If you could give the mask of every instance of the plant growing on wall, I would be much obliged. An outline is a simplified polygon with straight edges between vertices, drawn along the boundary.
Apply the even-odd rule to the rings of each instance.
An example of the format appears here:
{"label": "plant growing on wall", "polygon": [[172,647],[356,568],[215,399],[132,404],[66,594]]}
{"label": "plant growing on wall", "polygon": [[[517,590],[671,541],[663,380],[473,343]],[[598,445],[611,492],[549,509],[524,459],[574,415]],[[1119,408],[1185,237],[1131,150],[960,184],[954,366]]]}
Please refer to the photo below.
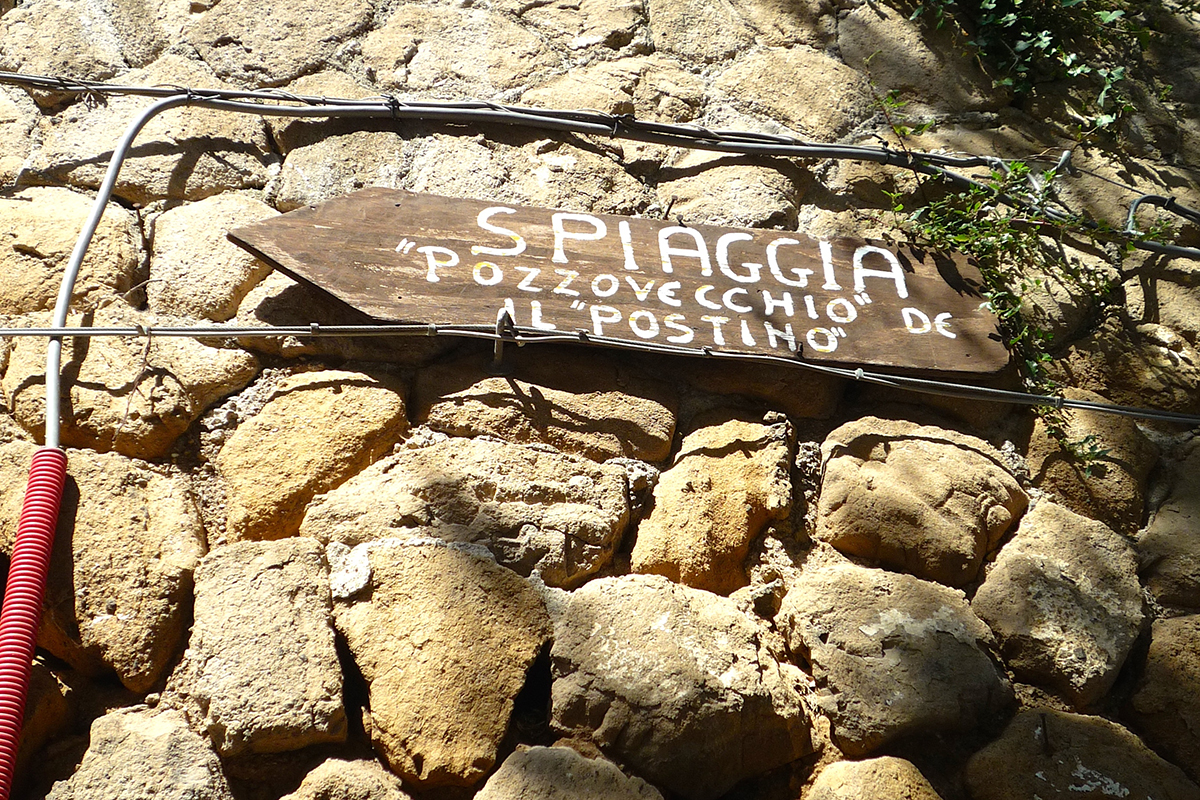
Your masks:
{"label": "plant growing on wall", "polygon": [[[1134,107],[1121,85],[1141,61],[1141,54],[1155,32],[1146,19],[1162,5],[1162,0],[1141,3],[1130,0],[931,0],[918,0],[910,4],[912,19],[926,19],[938,27],[953,24],[964,30],[980,58],[997,72],[996,84],[1011,87],[1019,101],[1030,95],[1039,83],[1066,80],[1079,91],[1077,108],[1072,109],[1081,136],[1110,128]],[[1161,87],[1160,92],[1169,92],[1169,87]]]}

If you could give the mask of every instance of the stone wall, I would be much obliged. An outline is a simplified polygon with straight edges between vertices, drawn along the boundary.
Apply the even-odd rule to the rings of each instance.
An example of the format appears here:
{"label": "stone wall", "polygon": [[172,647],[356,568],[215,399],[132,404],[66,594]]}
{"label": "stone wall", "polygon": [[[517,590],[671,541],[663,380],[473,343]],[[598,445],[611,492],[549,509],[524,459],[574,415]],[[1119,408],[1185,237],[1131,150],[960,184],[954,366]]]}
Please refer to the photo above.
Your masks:
{"label": "stone wall", "polygon": [[[805,373],[563,347],[509,348],[505,377],[490,372],[490,349],[454,340],[131,339],[69,344],[63,437],[71,463],[30,695],[19,776],[22,797],[346,800],[419,798],[924,798],[1109,797],[1200,798],[1200,449],[1188,430],[1087,413],[1070,416],[1069,436],[1094,443],[1100,459],[1083,465],[1027,413],[995,405],[884,392]],[[1128,117],[1117,143],[1076,142],[1069,119],[1014,106],[951,28],[909,20],[909,10],[858,0],[586,0],[441,2],[249,0],[0,0],[0,69],[147,85],[281,88],[303,95],[491,100],[863,144],[898,143],[882,98],[906,100],[905,117],[934,123],[905,146],[1025,157],[1072,148],[1078,173],[1062,190],[1078,210],[1119,223],[1137,193],[1169,194],[1198,207],[1200,18],[1164,14],[1146,68],[1176,88]],[[125,167],[76,287],[72,325],[343,323],[358,318],[229,244],[225,231],[369,185],[582,211],[678,216],[687,222],[773,227],[818,235],[895,236],[887,193],[918,197],[910,174],[852,162],[772,161],[507,128],[279,120],[192,110],[167,112],[145,128]],[[117,138],[146,99],[0,89],[0,325],[45,325],[63,268]],[[1028,311],[1060,336],[1056,370],[1069,397],[1200,411],[1200,293],[1191,261],[1135,258],[1107,306],[1048,281],[1029,288]],[[0,544],[10,553],[27,470],[44,424],[44,341],[17,337],[0,341]],[[1114,254],[1067,241],[1067,256],[1102,270]]]}

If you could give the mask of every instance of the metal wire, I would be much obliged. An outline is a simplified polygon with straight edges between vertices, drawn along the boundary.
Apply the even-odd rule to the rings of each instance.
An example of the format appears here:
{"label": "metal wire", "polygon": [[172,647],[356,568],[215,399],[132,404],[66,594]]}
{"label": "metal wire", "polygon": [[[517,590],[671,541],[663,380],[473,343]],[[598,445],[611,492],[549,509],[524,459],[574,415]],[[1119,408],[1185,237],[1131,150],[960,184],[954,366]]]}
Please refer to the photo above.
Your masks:
{"label": "metal wire", "polygon": [[1037,407],[1077,409],[1194,426],[1200,425],[1200,416],[1159,410],[1028,393],[836,366],[780,356],[647,343],[591,334],[583,330],[550,333],[536,329],[507,326],[499,333],[496,326],[411,323],[367,325],[323,325],[313,322],[308,324],[265,326],[234,326],[230,325],[10,328],[0,328],[0,337],[181,337],[218,339],[291,337],[308,338],[443,336],[512,343],[518,345],[564,343],[619,349],[654,354],[749,362],[811,371],[841,378],[926,394]]}
{"label": "metal wire", "polygon": [[[958,155],[867,146],[810,142],[787,135],[706,128],[641,120],[627,114],[611,114],[597,111],[541,109],[477,101],[429,101],[385,96],[363,99],[300,95],[279,89],[252,90],[198,89],[169,86],[136,86],[0,71],[0,82],[49,91],[90,95],[135,95],[164,98],[187,97],[187,105],[226,111],[290,117],[339,117],[429,121],[453,124],[499,124],[753,156],[866,161],[942,178],[958,188],[994,193],[996,200],[1012,207],[1041,214],[1056,222],[1076,222],[1101,238],[1117,240],[1149,252],[1200,260],[1200,249],[1171,244],[1138,236],[1134,225],[1123,234],[1104,230],[1094,223],[1055,209],[1037,208],[1022,199],[1001,192],[954,170],[976,167],[1005,171],[1005,159],[983,155]],[[1200,224],[1200,214],[1171,201],[1158,204],[1165,210]],[[1136,205],[1158,195],[1147,195],[1134,201],[1129,217],[1136,212]]]}
{"label": "metal wire", "polygon": [[[503,124],[748,155],[869,161],[938,176],[962,187],[992,192],[1000,202],[1066,220],[1067,215],[1054,209],[1038,209],[950,169],[966,167],[1006,168],[1003,160],[989,156],[957,156],[874,147],[813,143],[782,135],[708,129],[636,120],[632,116],[589,111],[563,111],[506,106],[483,101],[445,102],[401,100],[390,96],[378,101],[305,96],[279,90],[220,90],[110,85],[98,82],[0,72],[0,82],[34,88],[91,95],[120,94],[159,97],[132,121],[113,153],[91,212],[65,270],[50,329],[0,329],[0,336],[49,336],[46,378],[46,445],[59,446],[62,337],[96,335],[137,336],[335,336],[446,335],[530,343],[563,342],[598,344],[621,349],[798,366],[827,374],[919,392],[1037,406],[1078,408],[1192,425],[1200,424],[1200,417],[1156,410],[1095,403],[842,368],[778,357],[633,342],[585,333],[557,334],[515,329],[503,333],[469,326],[392,325],[320,327],[234,328],[222,326],[181,328],[67,328],[66,323],[74,282],[133,140],[151,118],[168,109],[186,106],[238,113],[299,118],[336,117],[434,121],[456,124]],[[1200,259],[1200,250],[1141,239],[1128,239],[1134,246],[1155,252]],[[1171,201],[1158,204],[1189,219],[1194,212]],[[1159,196],[1142,196],[1131,206],[1130,219],[1140,203],[1159,200]]]}

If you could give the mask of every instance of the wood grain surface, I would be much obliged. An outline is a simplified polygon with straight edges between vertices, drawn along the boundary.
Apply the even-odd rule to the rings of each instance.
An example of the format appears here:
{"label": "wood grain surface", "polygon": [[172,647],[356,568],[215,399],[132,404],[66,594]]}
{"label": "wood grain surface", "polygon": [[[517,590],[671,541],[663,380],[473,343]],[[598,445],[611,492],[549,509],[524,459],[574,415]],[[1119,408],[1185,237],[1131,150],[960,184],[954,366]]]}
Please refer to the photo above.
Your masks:
{"label": "wood grain surface", "polygon": [[992,316],[978,293],[979,275],[964,256],[922,251],[909,246],[851,239],[821,242],[800,232],[680,225],[677,221],[567,212],[370,188],[229,232],[229,238],[277,268],[382,321],[491,325],[506,307],[518,327],[609,336],[633,341],[787,356],[797,351],[803,360],[948,372],[993,373],[1009,361]]}

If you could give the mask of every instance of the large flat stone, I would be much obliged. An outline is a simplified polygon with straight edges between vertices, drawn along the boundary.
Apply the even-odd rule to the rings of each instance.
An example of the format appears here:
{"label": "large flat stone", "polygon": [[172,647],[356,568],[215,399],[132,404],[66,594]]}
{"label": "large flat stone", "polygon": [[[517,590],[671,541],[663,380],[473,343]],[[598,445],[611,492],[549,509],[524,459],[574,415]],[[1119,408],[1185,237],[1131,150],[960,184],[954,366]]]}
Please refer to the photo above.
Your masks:
{"label": "large flat stone", "polygon": [[1072,344],[1063,356],[1050,364],[1051,377],[1061,383],[1092,391],[1115,403],[1193,414],[1200,410],[1200,354],[1183,337],[1165,326],[1151,323],[1137,324],[1114,317],[1107,320],[1092,334]]}
{"label": "large flat stone", "polygon": [[630,516],[626,472],[616,465],[600,465],[582,458],[495,441],[453,437],[421,447],[407,447],[373,464],[338,488],[315,499],[300,527],[300,534],[352,546],[378,538],[434,536],[448,541],[476,542],[489,548],[501,564],[527,576],[535,569],[549,586],[574,586],[609,563],[628,523]]}
{"label": "large flat stone", "polygon": [[1162,798],[1166,800],[1195,800],[1200,797],[1200,787],[1190,781],[1178,767],[1168,763],[1153,753],[1132,732],[1104,718],[1071,714],[1047,709],[1035,708],[1021,711],[1009,724],[1001,736],[971,758],[965,771],[965,783],[972,800],[1011,800],[1015,798]]}
{"label": "large flat stone", "polygon": [[[541,597],[524,579],[469,546],[448,544],[438,540],[384,541],[363,545],[367,569],[352,553],[345,567],[361,575],[357,591],[335,592],[334,619],[369,687],[369,734],[394,772],[417,788],[478,784],[494,765],[517,696],[525,682],[526,672],[550,635],[550,623]],[[336,587],[349,585],[335,563],[331,580]]]}
{"label": "large flat stone", "polygon": [[[95,202],[92,197],[62,188],[30,188],[0,199],[0,277],[5,287],[0,296],[0,313],[16,314],[53,309],[70,255]],[[93,305],[113,293],[120,294],[130,290],[140,257],[140,235],[135,216],[111,203],[106,209],[84,259],[72,293],[72,304]]]}
{"label": "large flat stone", "polygon": [[808,718],[797,691],[802,677],[795,668],[778,662],[767,649],[756,626],[730,599],[674,583],[661,576],[629,576],[593,580],[573,593],[556,625],[553,652],[552,725],[572,737],[589,738],[645,779],[693,800],[713,800],[742,780],[790,762],[812,751]]}
{"label": "large flat stone", "polygon": [[[113,188],[116,196],[139,206],[161,198],[196,200],[229,190],[263,187],[276,160],[262,119],[252,115],[192,109],[172,109],[155,117],[141,130]],[[107,169],[111,150],[124,134],[131,120],[146,109],[146,98],[136,96],[114,96],[95,109],[79,103],[39,122],[40,145],[31,158],[28,180],[90,188],[98,188]],[[204,89],[229,88],[202,63],[171,52],[144,68],[122,74],[121,82],[130,85],[169,85]]]}
{"label": "large flat stone", "polygon": [[362,46],[363,59],[383,87],[417,92],[433,90],[458,96],[489,96],[527,83],[534,76],[560,66],[560,56],[534,33],[507,17],[480,6],[434,7],[400,6],[384,25],[367,35]]}
{"label": "large flat stone", "polygon": [[1179,461],[1172,470],[1172,485],[1168,496],[1156,512],[1136,546],[1139,556],[1140,572],[1149,592],[1162,604],[1192,609],[1200,608],[1200,443],[1193,441],[1186,446]]}
{"label": "large flat stone", "polygon": [[1128,702],[1125,717],[1131,725],[1155,750],[1188,773],[1194,781],[1200,781],[1200,615],[1155,620],[1152,628],[1150,645],[1145,664],[1134,693]]}
{"label": "large flat stone", "polygon": [[[1144,521],[1147,479],[1159,456],[1157,449],[1141,432],[1132,418],[1082,411],[1072,411],[1063,428],[1067,444],[1050,434],[1044,420],[1039,418],[1035,423],[1026,457],[1034,485],[1051,495],[1062,505],[1080,514],[1097,519],[1126,536],[1135,533]],[[1105,397],[1084,390],[1064,389],[1063,396],[1071,399],[1105,403]],[[1084,446],[1095,458],[1081,459],[1078,452]]]}
{"label": "large flat stone", "polygon": [[0,68],[9,71],[89,80],[104,80],[127,68],[121,40],[108,8],[98,2],[70,2],[66,0],[32,0],[8,11],[0,20]]}
{"label": "large flat stone", "polygon": [[652,0],[648,4],[651,33],[655,50],[698,62],[722,62],[747,49],[754,42],[754,32],[729,3],[709,3],[698,0]]}
{"label": "large flat stone", "polygon": [[[789,49],[763,48],[734,61],[714,80],[714,87],[726,95],[734,106],[775,121],[803,136],[819,141],[835,141],[874,113],[875,101],[864,76],[857,71],[823,52],[809,47],[797,46]],[[803,76],[803,80],[779,81],[779,75]]]}
{"label": "large flat stone", "polygon": [[215,461],[226,486],[227,534],[231,539],[279,539],[297,533],[306,507],[316,494],[335,488],[388,450],[406,428],[403,386],[391,376],[339,370],[327,370],[297,374],[283,381],[259,413],[239,426],[223,445]]}
{"label": "large flat stone", "polygon": [[157,313],[205,320],[224,321],[234,317],[242,300],[249,291],[271,271],[271,267],[228,240],[226,235],[229,230],[278,215],[274,209],[246,194],[230,192],[168,210],[151,221],[150,279],[145,291],[149,310]]}
{"label": "large flat stone", "polygon": [[374,761],[363,760],[351,761],[331,757],[307,774],[296,791],[285,796],[279,800],[411,800],[409,795],[403,791],[401,780]]}
{"label": "large flat stone", "polygon": [[804,570],[788,591],[776,620],[793,652],[801,655],[810,666],[818,687],[817,704],[832,722],[834,743],[852,758],[868,754],[904,736],[970,730],[1007,705],[1013,697],[1008,682],[988,653],[994,643],[990,630],[972,612],[962,592],[906,575],[844,564]]}
{"label": "large flat stone", "polygon": [[32,144],[31,134],[36,126],[37,118],[37,107],[27,95],[15,87],[3,86],[0,90],[0,139],[6,142],[5,150],[0,155],[0,186],[15,185],[22,171],[25,160],[31,152]]}
{"label": "large flat stone", "polygon": [[661,800],[661,794],[642,779],[627,776],[613,763],[601,758],[587,758],[567,747],[521,747],[505,760],[476,796],[477,800],[521,800],[526,797],[541,800],[567,800],[584,797],[594,800]]}
{"label": "large flat stone", "polygon": [[219,759],[204,740],[189,729],[181,714],[173,710],[154,710],[142,708],[118,709],[96,720],[91,727],[89,746],[77,771],[68,780],[56,783],[46,800],[128,800],[151,797],[161,800],[233,800],[233,795],[223,774]]}
{"label": "large flat stone", "polygon": [[[132,691],[147,692],[160,680],[186,638],[186,618],[191,598],[193,572],[206,548],[198,506],[187,479],[115,454],[69,451],[68,478],[58,524],[38,645],[90,676],[113,672]],[[0,446],[0,548],[11,553],[33,450],[32,443],[16,440]]]}
{"label": "large flat stone", "polygon": [[938,109],[960,113],[965,110],[996,109],[1010,102],[1010,92],[994,85],[994,76],[986,73],[966,41],[968,37],[953,23],[935,24],[910,19],[910,11],[883,6],[862,4],[839,16],[837,27],[837,49],[845,63],[870,77],[879,94],[895,93],[918,103]]}
{"label": "large flat stone", "polygon": [[416,417],[433,428],[457,436],[491,435],[517,443],[548,444],[564,452],[601,460],[622,456],[660,462],[668,456],[674,431],[679,398],[670,387],[597,352],[582,358],[577,353],[539,348],[534,352],[525,351],[508,355],[515,370],[504,377],[488,375],[489,358],[474,356],[429,368],[418,373],[413,402]]}
{"label": "large flat stone", "polygon": [[910,761],[890,756],[857,761],[841,761],[829,765],[820,771],[805,800],[941,800],[940,796],[918,769]]}
{"label": "large flat stone", "polygon": [[823,470],[816,537],[849,554],[872,559],[922,578],[962,587],[975,579],[986,554],[995,547],[1026,507],[1028,497],[1005,467],[1001,454],[981,439],[948,430],[901,421],[867,417],[845,424],[829,434],[822,446]]}
{"label": "large flat stone", "polygon": [[208,554],[197,568],[193,626],[183,660],[168,681],[166,702],[181,708],[195,729],[206,735],[221,757],[286,751],[346,739],[347,725],[342,695],[342,674],[334,644],[328,571],[321,545],[313,539],[296,538],[275,542],[239,542],[219,547]]}
{"label": "large flat stone", "polygon": [[343,45],[366,29],[372,21],[375,4],[369,0],[353,0],[315,6],[302,0],[280,0],[272,5],[269,13],[252,0],[222,0],[214,4],[187,32],[186,39],[220,78],[245,86],[279,86],[327,64]]}
{"label": "large flat stone", "polygon": [[1144,617],[1144,606],[1134,550],[1126,540],[1105,525],[1043,500],[1023,519],[1015,537],[1000,552],[972,601],[972,608],[995,632],[1005,663],[1022,679],[1050,686],[1066,694],[1080,708],[1098,701],[1110,690],[1141,629]]}
{"label": "large flat stone", "polygon": [[[195,339],[180,337],[100,337],[65,340],[63,350],[62,441],[65,445],[117,452],[137,458],[159,458],[169,453],[178,437],[215,401],[248,385],[258,371],[258,359],[240,349],[211,347]],[[35,337],[20,337],[12,348],[0,386],[16,421],[33,436],[42,437],[45,423],[45,342]],[[67,325],[90,324],[101,327],[131,327],[170,324],[170,320],[117,303],[85,315],[72,315]],[[48,313],[23,317],[25,325],[48,326]]]}
{"label": "large flat stone", "polygon": [[749,582],[743,567],[751,542],[771,520],[785,519],[791,511],[791,432],[786,422],[768,425],[736,419],[699,429],[685,437],[672,467],[663,472],[654,489],[654,505],[649,515],[640,523],[631,561],[634,572],[659,574],[693,587],[726,595]]}

